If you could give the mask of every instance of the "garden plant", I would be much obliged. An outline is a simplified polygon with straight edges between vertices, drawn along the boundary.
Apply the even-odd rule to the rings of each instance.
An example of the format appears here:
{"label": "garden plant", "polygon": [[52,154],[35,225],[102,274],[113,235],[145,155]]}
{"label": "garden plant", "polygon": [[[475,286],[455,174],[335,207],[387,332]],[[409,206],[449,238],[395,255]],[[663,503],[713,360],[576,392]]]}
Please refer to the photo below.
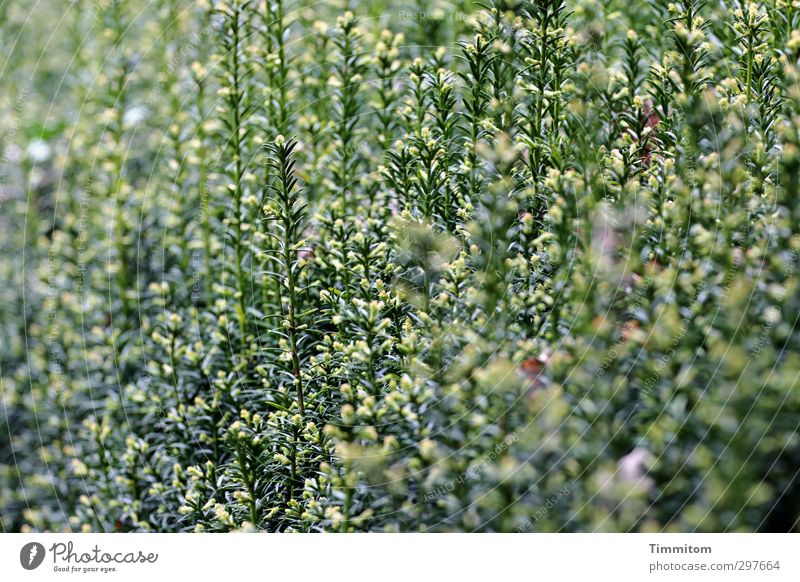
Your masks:
{"label": "garden plant", "polygon": [[0,3],[0,520],[3,532],[319,532],[706,532],[799,531],[800,508],[800,1],[658,0],[247,0],[17,0]]}

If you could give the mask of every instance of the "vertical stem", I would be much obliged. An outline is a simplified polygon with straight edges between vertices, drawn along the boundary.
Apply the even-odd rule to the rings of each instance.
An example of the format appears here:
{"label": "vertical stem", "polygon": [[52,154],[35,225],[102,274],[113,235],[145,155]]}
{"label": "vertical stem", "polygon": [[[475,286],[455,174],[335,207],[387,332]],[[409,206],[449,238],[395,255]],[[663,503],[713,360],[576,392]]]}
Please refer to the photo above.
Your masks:
{"label": "vertical stem", "polygon": [[289,325],[289,334],[293,374],[295,378],[297,394],[297,401],[300,414],[304,416],[304,398],[298,349],[296,313],[297,303],[294,275],[291,260],[291,249],[289,245],[284,245],[284,258],[286,266],[287,276],[287,284],[289,288],[289,311],[288,315]]}
{"label": "vertical stem", "polygon": [[206,301],[209,302],[212,295],[211,235],[211,203],[208,182],[208,175],[206,145],[206,136],[204,126],[203,104],[204,100],[204,87],[201,80],[198,80],[198,109],[200,116],[198,131],[199,146],[198,150],[199,166],[199,182],[202,223],[205,281]]}
{"label": "vertical stem", "polygon": [[284,41],[284,27],[283,23],[284,15],[284,11],[283,0],[277,0],[277,19],[278,41],[278,49],[280,65],[279,88],[279,132],[286,132],[286,124],[288,120],[287,103],[287,74],[286,59]]}
{"label": "vertical stem", "polygon": [[747,63],[746,86],[746,101],[748,105],[751,103],[751,85],[752,79],[753,57],[753,51],[752,47],[753,43],[752,32],[751,30],[748,34],[748,44]]}
{"label": "vertical stem", "polygon": [[231,31],[233,38],[231,49],[231,68],[230,72],[232,84],[229,101],[233,114],[233,151],[235,168],[234,173],[234,238],[236,285],[239,307],[238,314],[240,333],[244,336],[246,323],[245,312],[245,286],[242,265],[243,256],[242,251],[241,211],[242,187],[243,178],[241,125],[242,121],[241,111],[240,46],[241,10],[234,5],[231,26]]}

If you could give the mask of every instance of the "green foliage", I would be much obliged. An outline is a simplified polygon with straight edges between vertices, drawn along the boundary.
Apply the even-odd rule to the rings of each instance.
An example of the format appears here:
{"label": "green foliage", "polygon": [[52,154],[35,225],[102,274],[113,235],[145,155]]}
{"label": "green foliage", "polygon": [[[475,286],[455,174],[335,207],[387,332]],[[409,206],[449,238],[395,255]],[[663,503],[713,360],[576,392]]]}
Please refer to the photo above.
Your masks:
{"label": "green foliage", "polygon": [[1,9],[0,40],[8,55],[0,98],[0,231],[0,395],[0,522],[4,531],[797,531],[800,518],[800,389],[800,274],[800,91],[800,11],[790,2],[499,0],[488,5],[419,0],[412,7],[384,2],[315,4],[293,0],[169,0],[156,10],[142,0],[77,2],[63,14],[65,26],[46,51],[41,42],[57,8],[19,1]]}

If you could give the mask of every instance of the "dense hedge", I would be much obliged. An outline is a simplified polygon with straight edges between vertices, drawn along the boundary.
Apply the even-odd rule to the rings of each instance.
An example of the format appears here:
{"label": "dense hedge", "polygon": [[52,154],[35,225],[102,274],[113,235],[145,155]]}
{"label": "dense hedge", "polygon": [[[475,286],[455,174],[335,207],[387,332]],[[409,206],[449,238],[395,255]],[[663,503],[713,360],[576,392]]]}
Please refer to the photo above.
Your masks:
{"label": "dense hedge", "polygon": [[128,0],[40,3],[30,0],[0,6],[2,174],[0,258],[0,522],[4,531],[362,531],[797,531],[800,514],[800,356],[798,255],[800,251],[800,7],[789,1],[497,0],[485,9],[469,1],[364,2]]}

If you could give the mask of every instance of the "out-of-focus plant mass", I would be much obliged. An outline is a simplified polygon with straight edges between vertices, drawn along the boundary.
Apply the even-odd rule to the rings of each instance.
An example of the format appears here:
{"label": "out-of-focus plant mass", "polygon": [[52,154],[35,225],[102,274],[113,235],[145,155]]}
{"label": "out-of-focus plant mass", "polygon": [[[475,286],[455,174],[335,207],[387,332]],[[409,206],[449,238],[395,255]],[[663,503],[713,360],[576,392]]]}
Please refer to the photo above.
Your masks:
{"label": "out-of-focus plant mass", "polygon": [[793,0],[738,1],[554,0],[331,0],[320,4],[303,0],[73,0],[69,2],[0,2],[0,282],[0,525],[3,531],[267,531],[580,532],[603,531],[797,531],[800,518],[800,272],[800,3]]}

